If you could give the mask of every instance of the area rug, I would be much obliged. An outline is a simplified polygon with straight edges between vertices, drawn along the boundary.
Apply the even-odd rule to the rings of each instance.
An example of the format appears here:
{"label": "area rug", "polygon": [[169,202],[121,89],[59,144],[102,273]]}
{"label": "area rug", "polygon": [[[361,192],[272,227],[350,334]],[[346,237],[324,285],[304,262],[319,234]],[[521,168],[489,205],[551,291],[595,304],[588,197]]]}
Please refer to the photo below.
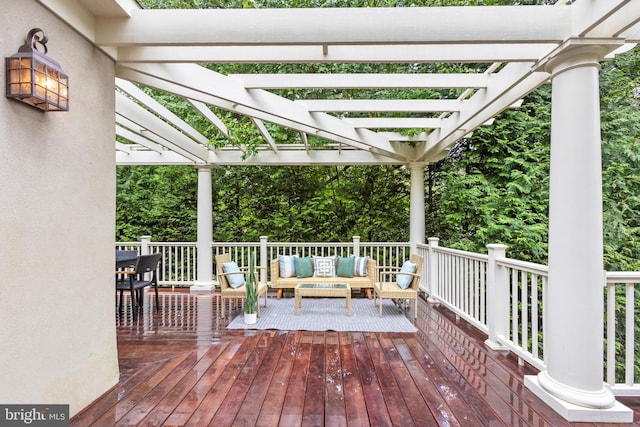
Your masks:
{"label": "area rug", "polygon": [[269,298],[267,307],[261,306],[261,316],[257,320],[256,324],[245,324],[242,313],[233,319],[227,327],[229,329],[272,329],[292,331],[296,330],[319,331],[348,331],[371,332],[417,332],[416,328],[400,307],[395,305],[392,300],[383,300],[383,317],[379,317],[378,307],[374,307],[373,301],[365,298],[352,298],[352,315],[348,316],[346,312],[345,298],[303,298],[299,316],[294,314],[294,297],[279,299]]}

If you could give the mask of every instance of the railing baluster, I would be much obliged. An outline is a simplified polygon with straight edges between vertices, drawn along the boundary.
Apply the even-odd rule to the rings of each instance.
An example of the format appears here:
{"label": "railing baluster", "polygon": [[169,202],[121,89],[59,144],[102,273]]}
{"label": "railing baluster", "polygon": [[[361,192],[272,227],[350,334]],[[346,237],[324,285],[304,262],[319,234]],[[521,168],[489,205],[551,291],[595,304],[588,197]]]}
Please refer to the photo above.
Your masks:
{"label": "railing baluster", "polygon": [[616,365],[615,361],[616,339],[615,335],[616,325],[615,309],[616,303],[616,285],[613,283],[606,283],[607,297],[606,307],[607,315],[607,327],[606,334],[607,342],[606,361],[607,377],[606,382],[611,386],[616,383]]}
{"label": "railing baluster", "polygon": [[634,355],[635,354],[634,347],[634,329],[635,325],[634,294],[634,284],[628,283],[627,282],[625,296],[626,300],[625,315],[625,346],[626,350],[625,355],[625,384],[631,387],[634,383],[634,369],[635,364]]}

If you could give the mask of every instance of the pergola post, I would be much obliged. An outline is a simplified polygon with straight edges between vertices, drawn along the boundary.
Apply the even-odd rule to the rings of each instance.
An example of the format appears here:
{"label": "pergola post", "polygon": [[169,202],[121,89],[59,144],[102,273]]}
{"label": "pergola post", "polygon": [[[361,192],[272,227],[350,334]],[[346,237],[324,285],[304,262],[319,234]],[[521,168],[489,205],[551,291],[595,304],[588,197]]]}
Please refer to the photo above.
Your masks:
{"label": "pergola post", "polygon": [[631,422],[634,413],[616,401],[612,393],[603,383],[603,245],[599,86],[599,61],[605,52],[600,46],[570,45],[547,64],[546,70],[552,74],[552,108],[549,219],[549,262],[548,285],[545,297],[545,357],[546,369],[535,376],[526,376],[525,385],[569,421],[588,421]]}
{"label": "pergola post", "polygon": [[424,243],[425,235],[425,194],[424,175],[425,163],[413,163],[409,165],[411,173],[410,190],[410,238],[411,252],[415,254],[418,243]]}
{"label": "pergola post", "polygon": [[212,276],[213,276],[212,253],[211,243],[213,230],[212,223],[212,209],[211,166],[200,166],[198,169],[198,189],[197,212],[197,272],[195,284],[191,287],[191,291],[212,291],[214,287]]}

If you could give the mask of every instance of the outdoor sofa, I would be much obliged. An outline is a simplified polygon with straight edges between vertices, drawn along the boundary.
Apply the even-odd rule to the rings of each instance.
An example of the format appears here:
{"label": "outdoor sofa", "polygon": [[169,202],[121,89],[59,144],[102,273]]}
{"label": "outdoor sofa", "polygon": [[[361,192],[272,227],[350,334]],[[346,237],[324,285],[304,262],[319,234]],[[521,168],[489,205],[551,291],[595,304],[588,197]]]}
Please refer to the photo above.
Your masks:
{"label": "outdoor sofa", "polygon": [[376,280],[377,268],[376,261],[368,257],[303,257],[279,255],[276,259],[271,260],[270,267],[271,287],[277,289],[277,299],[281,298],[283,290],[288,289],[294,290],[300,284],[306,283],[319,284],[349,284],[351,288],[358,288],[366,290],[368,298],[372,299],[372,290]]}

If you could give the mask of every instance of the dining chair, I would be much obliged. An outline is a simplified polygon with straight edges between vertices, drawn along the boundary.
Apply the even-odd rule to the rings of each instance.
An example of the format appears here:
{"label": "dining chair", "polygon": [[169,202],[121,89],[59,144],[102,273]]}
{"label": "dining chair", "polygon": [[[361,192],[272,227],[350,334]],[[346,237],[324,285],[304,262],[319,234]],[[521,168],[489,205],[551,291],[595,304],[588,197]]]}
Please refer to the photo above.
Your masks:
{"label": "dining chair", "polygon": [[139,256],[133,268],[128,270],[120,270],[116,271],[116,291],[119,291],[119,312],[122,312],[123,306],[123,295],[124,291],[129,290],[131,294],[131,303],[132,317],[135,322],[137,315],[137,310],[143,306],[144,300],[143,296],[144,288],[149,286],[153,286],[155,291],[155,299],[156,311],[159,311],[159,300],[157,278],[157,270],[161,255],[157,254],[143,255]]}
{"label": "dining chair", "polygon": [[119,269],[127,267],[131,267],[135,266],[135,263],[138,257],[138,250],[115,250],[116,264],[116,269]]}

